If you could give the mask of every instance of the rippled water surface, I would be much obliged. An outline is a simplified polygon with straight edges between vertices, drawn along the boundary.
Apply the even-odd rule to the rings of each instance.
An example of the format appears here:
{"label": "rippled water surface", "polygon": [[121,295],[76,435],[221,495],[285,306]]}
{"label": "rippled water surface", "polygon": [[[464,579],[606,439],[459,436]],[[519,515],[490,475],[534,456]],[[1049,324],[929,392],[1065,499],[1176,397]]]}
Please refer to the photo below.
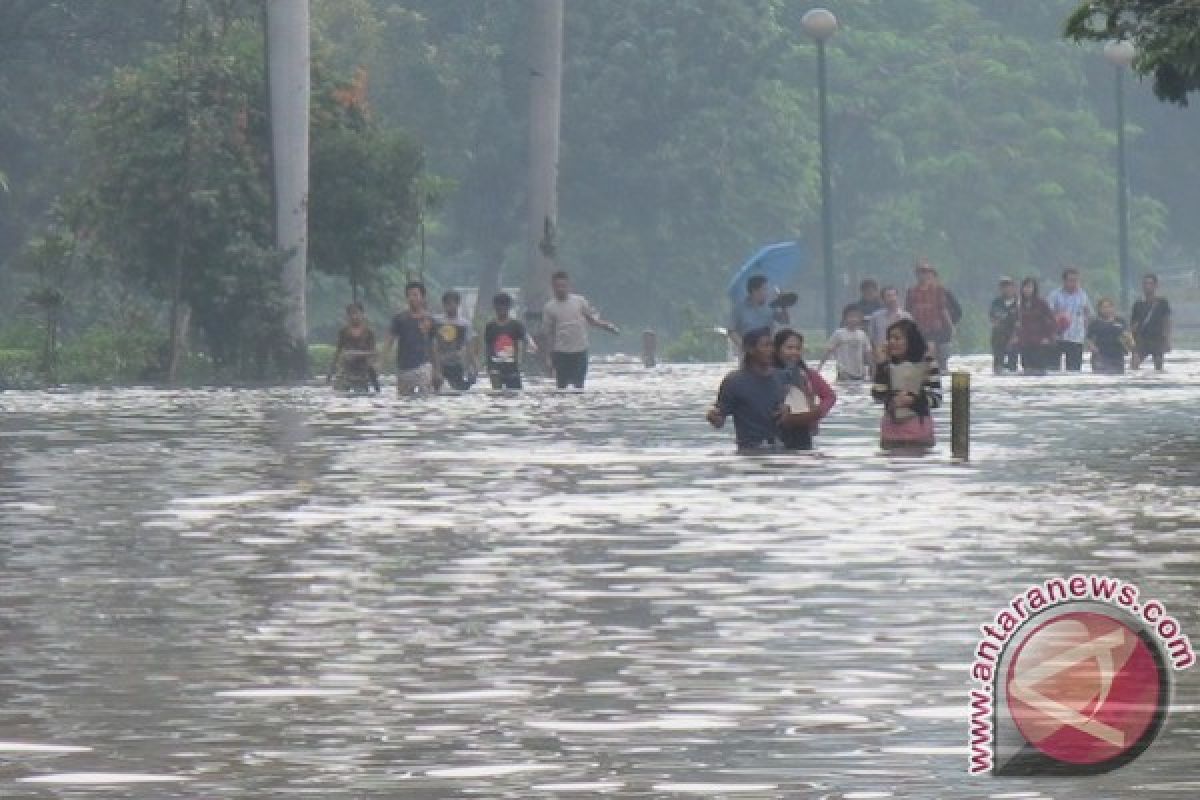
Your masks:
{"label": "rippled water surface", "polygon": [[994,378],[976,360],[972,464],[952,464],[943,446],[926,458],[887,458],[876,453],[877,413],[864,392],[845,391],[821,435],[819,455],[749,459],[732,456],[732,431],[712,431],[701,417],[724,367],[595,365],[587,393],[555,393],[539,384],[519,397],[477,393],[419,401],[331,395],[324,387],[241,392],[133,390],[0,394],[0,602],[0,798],[107,796],[126,798],[552,798],[556,797],[999,798],[1196,797],[1200,792],[1200,672],[1181,673],[1164,733],[1142,759],[1105,777],[1053,780],[970,778],[965,773],[967,668],[979,629],[1016,591],[1053,575],[1097,571],[1125,578],[1160,598],[1199,642],[1200,361],[1179,355],[1167,375]]}

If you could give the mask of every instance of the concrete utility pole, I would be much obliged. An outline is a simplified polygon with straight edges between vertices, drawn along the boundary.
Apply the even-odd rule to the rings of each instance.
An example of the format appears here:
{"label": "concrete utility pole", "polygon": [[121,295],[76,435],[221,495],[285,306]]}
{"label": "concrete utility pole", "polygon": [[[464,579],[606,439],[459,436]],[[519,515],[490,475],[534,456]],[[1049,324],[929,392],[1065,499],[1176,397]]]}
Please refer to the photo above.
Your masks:
{"label": "concrete utility pole", "polygon": [[269,92],[276,245],[288,255],[282,271],[282,282],[285,295],[285,331],[288,341],[289,358],[288,371],[295,377],[307,377],[306,320],[306,273],[309,177],[310,58],[310,0],[266,0],[266,42]]}
{"label": "concrete utility pole", "polygon": [[556,267],[556,242],[558,206],[557,187],[560,136],[564,11],[563,0],[533,0],[529,67],[530,89],[528,260],[524,297],[526,310],[539,315],[549,295],[550,277]]}
{"label": "concrete utility pole", "polygon": [[1104,48],[1104,56],[1115,68],[1115,82],[1117,145],[1117,191],[1118,247],[1120,291],[1120,309],[1130,309],[1131,276],[1129,244],[1129,214],[1128,207],[1129,191],[1126,146],[1126,126],[1124,76],[1137,56],[1136,48],[1129,41],[1110,41]]}

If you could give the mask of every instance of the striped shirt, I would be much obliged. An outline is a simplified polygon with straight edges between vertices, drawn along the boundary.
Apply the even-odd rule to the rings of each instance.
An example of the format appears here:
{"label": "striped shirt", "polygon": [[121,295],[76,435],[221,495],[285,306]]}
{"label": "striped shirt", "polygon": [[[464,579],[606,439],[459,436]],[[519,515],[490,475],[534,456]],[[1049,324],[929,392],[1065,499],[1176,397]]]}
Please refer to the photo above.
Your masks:
{"label": "striped shirt", "polygon": [[[911,408],[919,416],[929,416],[931,409],[941,407],[942,393],[939,367],[935,359],[927,355],[924,361],[925,375]],[[908,365],[912,362],[894,362],[890,360],[876,366],[874,382],[872,386],[872,396],[876,402],[883,403],[891,412],[893,399],[901,390],[894,386],[891,367],[893,363]]]}

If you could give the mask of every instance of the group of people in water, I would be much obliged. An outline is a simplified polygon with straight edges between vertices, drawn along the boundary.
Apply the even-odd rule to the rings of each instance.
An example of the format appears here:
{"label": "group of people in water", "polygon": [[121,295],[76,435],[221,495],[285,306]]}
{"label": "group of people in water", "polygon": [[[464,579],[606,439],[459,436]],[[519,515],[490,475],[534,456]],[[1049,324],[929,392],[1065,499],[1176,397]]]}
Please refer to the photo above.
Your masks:
{"label": "group of people in water", "polygon": [[[810,450],[819,425],[837,402],[837,395],[820,373],[828,359],[835,362],[837,383],[866,385],[881,408],[880,437],[884,449],[933,447],[935,438],[931,411],[942,403],[941,380],[963,309],[954,294],[941,283],[936,268],[923,259],[915,267],[916,283],[905,292],[902,306],[898,289],[867,278],[860,284],[860,298],[843,309],[842,325],[830,336],[816,369],[804,362],[804,336],[791,328],[786,301],[770,300],[767,277],[755,274],[746,281],[746,297],[734,307],[729,333],[742,354],[740,368],[726,375],[705,418],[718,429],[732,416],[739,451]],[[571,292],[569,276],[560,270],[551,277],[552,296],[541,311],[544,355],[523,322],[513,316],[513,297],[503,292],[493,297],[493,314],[480,338],[462,311],[462,297],[454,290],[443,293],[441,315],[429,311],[424,284],[413,280],[405,286],[406,308],[393,316],[381,355],[360,303],[348,305],[346,323],[339,333],[328,379],[340,388],[353,391],[381,390],[376,363],[396,350],[396,388],[401,395],[436,392],[444,388],[466,392],[485,371],[493,389],[521,390],[521,365],[527,356],[543,355],[559,389],[584,387],[588,368],[588,328],[618,332],[617,326],[601,318],[584,297]],[[1055,369],[1080,370],[1088,351],[1094,372],[1123,373],[1127,355],[1135,369],[1148,357],[1159,371],[1170,348],[1171,310],[1167,300],[1159,296],[1156,275],[1143,277],[1143,297],[1133,305],[1130,324],[1117,315],[1113,300],[1101,297],[1093,307],[1076,268],[1067,268],[1061,286],[1042,299],[1037,278],[1026,277],[1018,288],[1012,278],[1002,277],[989,311],[994,372],[1039,375]]]}
{"label": "group of people in water", "polygon": [[[706,417],[718,429],[732,416],[739,452],[810,449],[819,424],[836,402],[836,395],[819,372],[832,356],[838,383],[871,383],[871,395],[883,408],[880,426],[881,445],[886,449],[930,448],[935,442],[931,411],[942,403],[940,375],[945,372],[956,327],[962,319],[962,307],[926,259],[916,264],[916,284],[907,290],[902,308],[898,289],[867,279],[860,285],[860,298],[843,309],[842,325],[831,335],[816,370],[803,363],[803,336],[790,328],[787,309],[779,297],[768,303],[767,279],[759,274],[748,279],[746,298],[734,307],[729,333],[743,354],[741,368],[726,376]],[[1147,357],[1162,371],[1165,353],[1170,351],[1171,313],[1167,299],[1158,296],[1158,276],[1147,274],[1142,281],[1143,297],[1133,305],[1130,324],[1118,316],[1112,299],[1099,298],[1094,309],[1081,283],[1078,268],[1063,271],[1062,286],[1042,299],[1036,277],[1024,278],[1019,289],[1011,278],[1003,277],[989,311],[994,372],[1001,374],[1015,373],[1019,364],[1027,375],[1042,375],[1053,369],[1082,370],[1084,351],[1091,353],[1094,372],[1122,373],[1128,356],[1135,370]]]}
{"label": "group of people in water", "polygon": [[[487,374],[493,389],[518,390],[522,388],[521,365],[526,356],[539,354],[538,346],[524,324],[513,316],[513,297],[501,291],[492,298],[494,316],[487,321],[482,338],[476,335],[472,322],[462,314],[462,296],[453,289],[442,294],[442,314],[434,314],[428,307],[426,287],[420,281],[410,281],[405,288],[406,308],[393,315],[381,355],[386,360],[396,349],[396,387],[400,395],[427,394],[446,388],[465,392],[475,384],[482,369]],[[552,296],[542,309],[542,328],[548,348],[546,363],[560,389],[584,386],[588,367],[588,328],[595,327],[618,334],[618,327],[600,317],[584,297],[571,292],[569,276],[560,270],[551,277]],[[381,391],[376,364],[381,356],[377,350],[375,336],[367,322],[362,305],[356,302],[346,307],[347,321],[340,331],[326,380],[346,391]]]}
{"label": "group of people in water", "polygon": [[1087,292],[1081,285],[1079,269],[1067,268],[1062,274],[1062,285],[1042,299],[1037,278],[1029,277],[1022,280],[1019,289],[1010,277],[1000,279],[998,294],[990,307],[991,337],[994,369],[997,374],[1016,373],[1019,361],[1024,374],[1039,375],[1058,370],[1081,371],[1085,353],[1090,353],[1092,370],[1097,373],[1122,374],[1128,357],[1132,369],[1138,369],[1145,359],[1150,358],[1156,370],[1164,370],[1165,353],[1171,350],[1171,309],[1167,299],[1158,295],[1158,277],[1151,273],[1142,278],[1142,297],[1133,304],[1128,322],[1118,315],[1115,301],[1101,296],[1093,307]]}

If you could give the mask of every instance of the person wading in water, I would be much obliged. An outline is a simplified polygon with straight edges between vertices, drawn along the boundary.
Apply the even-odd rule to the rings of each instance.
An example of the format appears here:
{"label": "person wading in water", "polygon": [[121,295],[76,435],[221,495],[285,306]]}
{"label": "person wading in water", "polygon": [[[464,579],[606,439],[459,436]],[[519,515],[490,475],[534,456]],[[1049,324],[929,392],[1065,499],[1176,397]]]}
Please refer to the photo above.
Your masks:
{"label": "person wading in water", "polygon": [[772,452],[783,448],[779,424],[788,387],[780,371],[774,367],[774,345],[769,328],[760,328],[746,333],[742,340],[743,357],[741,367],[727,375],[720,385],[716,402],[707,412],[706,419],[715,428],[722,428],[727,417],[733,416],[738,453]]}
{"label": "person wading in water", "polygon": [[346,307],[347,322],[339,331],[335,352],[331,361],[327,381],[333,383],[336,389],[363,392],[372,387],[379,393],[381,389],[374,363],[376,356],[376,340],[373,332],[367,323],[363,306],[356,301]]}
{"label": "person wading in water", "polygon": [[571,293],[569,277],[565,271],[558,271],[552,277],[553,297],[545,304],[543,312],[543,323],[550,349],[549,364],[554,373],[558,390],[572,386],[583,390],[588,368],[588,326],[597,327],[617,335],[620,331],[616,325],[601,318],[582,295]]}

